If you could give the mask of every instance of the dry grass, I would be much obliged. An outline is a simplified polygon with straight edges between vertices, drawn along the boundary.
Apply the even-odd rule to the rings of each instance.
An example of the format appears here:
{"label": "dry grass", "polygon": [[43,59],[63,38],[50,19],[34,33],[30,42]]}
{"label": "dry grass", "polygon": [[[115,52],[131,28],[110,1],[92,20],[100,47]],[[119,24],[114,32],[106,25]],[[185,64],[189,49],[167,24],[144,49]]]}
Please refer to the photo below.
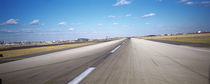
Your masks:
{"label": "dry grass", "polygon": [[13,57],[27,55],[38,53],[40,53],[49,51],[62,50],[60,49],[72,48],[81,46],[93,44],[93,42],[85,42],[87,43],[82,43],[72,44],[68,44],[62,45],[52,46],[38,47],[31,48],[19,49],[14,50],[0,51],[0,53],[4,55],[5,56],[0,58],[0,59],[4,58]]}
{"label": "dry grass", "polygon": [[159,40],[174,41],[179,42],[194,43],[205,44],[209,44],[210,46],[210,33],[203,33],[199,34],[189,34],[179,35],[165,36],[157,36],[143,37],[139,37],[137,38],[144,39],[150,39]]}

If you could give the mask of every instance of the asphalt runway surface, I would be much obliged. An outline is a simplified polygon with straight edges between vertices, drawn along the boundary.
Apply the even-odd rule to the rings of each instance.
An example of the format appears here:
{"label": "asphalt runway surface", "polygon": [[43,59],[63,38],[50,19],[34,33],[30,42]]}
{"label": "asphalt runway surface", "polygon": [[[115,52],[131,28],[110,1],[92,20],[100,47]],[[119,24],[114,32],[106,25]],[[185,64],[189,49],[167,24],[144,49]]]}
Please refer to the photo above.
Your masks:
{"label": "asphalt runway surface", "polygon": [[[140,39],[130,38],[132,39],[125,39],[113,41],[72,49],[48,54],[16,61],[0,64],[0,77],[4,84],[68,84],[66,83],[73,84],[70,82],[80,79],[80,84],[209,84],[210,64],[210,50],[206,49],[175,45],[158,42],[151,41]],[[81,79],[81,74],[85,78]],[[90,74],[82,74],[85,72]]]}

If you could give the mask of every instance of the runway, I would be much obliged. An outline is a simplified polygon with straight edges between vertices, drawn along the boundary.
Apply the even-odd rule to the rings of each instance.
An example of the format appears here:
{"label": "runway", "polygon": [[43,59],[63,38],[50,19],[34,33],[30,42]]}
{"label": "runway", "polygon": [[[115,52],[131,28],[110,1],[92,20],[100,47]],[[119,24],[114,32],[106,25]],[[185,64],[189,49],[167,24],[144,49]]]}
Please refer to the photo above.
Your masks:
{"label": "runway", "polygon": [[65,84],[69,83],[88,69],[92,68],[86,76],[78,83],[83,84],[209,84],[210,56],[210,50],[206,49],[175,45],[157,42],[140,39],[130,38],[132,39],[124,39],[107,42],[68,50],[57,52],[39,56],[11,62],[0,64],[0,77],[3,81],[3,84]]}

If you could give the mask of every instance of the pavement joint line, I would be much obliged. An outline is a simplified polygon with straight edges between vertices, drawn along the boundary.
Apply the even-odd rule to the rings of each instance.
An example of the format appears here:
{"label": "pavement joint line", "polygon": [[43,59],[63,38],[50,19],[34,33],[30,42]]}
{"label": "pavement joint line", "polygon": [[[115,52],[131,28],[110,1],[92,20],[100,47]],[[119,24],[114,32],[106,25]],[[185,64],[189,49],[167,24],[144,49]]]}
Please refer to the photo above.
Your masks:
{"label": "pavement joint line", "polygon": [[110,53],[114,53],[115,51],[121,47],[121,45],[118,46],[111,51],[110,52]]}
{"label": "pavement joint line", "polygon": [[73,79],[72,81],[68,82],[68,84],[78,84],[86,77],[93,71],[97,68],[95,67],[90,67],[87,69],[82,73]]}
{"label": "pavement joint line", "polygon": [[210,50],[203,49],[191,47],[183,46],[178,46],[181,47],[188,49],[199,51],[206,52],[210,52]]}

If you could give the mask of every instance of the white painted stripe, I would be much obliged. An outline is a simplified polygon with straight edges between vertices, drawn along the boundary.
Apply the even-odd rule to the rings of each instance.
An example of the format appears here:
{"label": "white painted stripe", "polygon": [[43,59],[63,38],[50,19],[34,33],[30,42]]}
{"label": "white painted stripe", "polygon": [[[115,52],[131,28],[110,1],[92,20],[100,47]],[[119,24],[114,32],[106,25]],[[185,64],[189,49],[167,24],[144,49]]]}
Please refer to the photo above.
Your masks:
{"label": "white painted stripe", "polygon": [[113,53],[122,46],[120,45],[118,46],[114,49],[110,52]]}
{"label": "white painted stripe", "polygon": [[89,68],[82,73],[78,76],[68,83],[69,84],[78,84],[87,76],[94,70],[95,70],[95,67],[91,67]]}

